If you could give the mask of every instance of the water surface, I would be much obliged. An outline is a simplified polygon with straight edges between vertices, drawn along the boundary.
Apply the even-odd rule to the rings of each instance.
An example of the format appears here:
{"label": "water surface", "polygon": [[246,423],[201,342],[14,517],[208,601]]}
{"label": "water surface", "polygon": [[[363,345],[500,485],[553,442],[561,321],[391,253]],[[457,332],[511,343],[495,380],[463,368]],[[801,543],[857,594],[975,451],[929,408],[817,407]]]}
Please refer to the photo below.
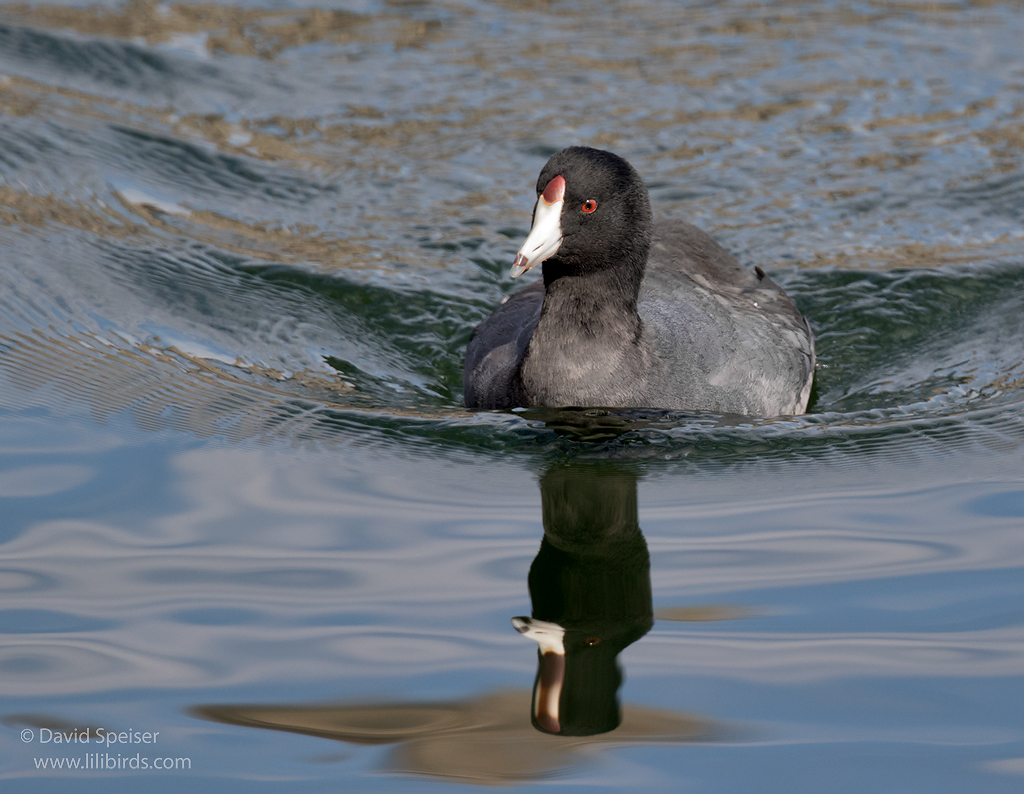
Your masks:
{"label": "water surface", "polygon": [[[0,642],[0,774],[15,791],[193,787],[453,791],[486,784],[718,791],[1018,791],[1024,774],[1024,537],[1024,61],[1024,11],[1018,3],[369,2],[331,5],[10,3],[0,7]],[[549,154],[577,142],[617,150],[647,179],[656,212],[697,222],[750,266],[762,265],[789,291],[814,328],[821,367],[809,415],[771,420],[651,411],[596,416],[546,410],[472,414],[461,409],[462,351],[472,329],[513,287],[508,266],[529,225],[533,181]],[[538,648],[509,622],[547,609],[528,579],[545,534],[568,547],[556,569],[644,590],[642,570],[595,564],[608,533],[578,544],[550,517],[570,513],[598,476],[620,483],[623,525],[649,555],[650,630],[616,650],[626,680],[601,696],[621,702],[621,726],[585,737],[549,736],[530,725]],[[190,759],[188,770],[37,770],[35,758],[83,758],[88,752]],[[97,729],[161,732],[154,746],[39,743],[42,737]]]}

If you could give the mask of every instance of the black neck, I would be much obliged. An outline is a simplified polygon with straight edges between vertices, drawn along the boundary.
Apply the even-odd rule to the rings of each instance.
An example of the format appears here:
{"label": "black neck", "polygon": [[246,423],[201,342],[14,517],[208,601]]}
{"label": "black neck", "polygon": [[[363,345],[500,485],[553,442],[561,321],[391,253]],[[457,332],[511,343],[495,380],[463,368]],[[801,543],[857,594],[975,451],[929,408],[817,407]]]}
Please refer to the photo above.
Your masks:
{"label": "black neck", "polygon": [[637,310],[637,292],[622,292],[614,273],[604,273],[585,276],[561,276],[549,282],[545,278],[545,297],[538,329],[541,334],[556,333],[566,340],[577,335],[584,339],[601,337],[607,333],[621,334],[624,330],[635,331],[639,322]]}
{"label": "black neck", "polygon": [[543,264],[545,295],[539,318],[516,376],[517,399],[524,405],[589,405],[622,404],[637,396],[632,393],[643,386],[637,380],[647,371],[649,352],[638,310],[638,298],[646,262],[647,245],[641,245],[628,252],[606,250],[603,257],[595,263],[593,256],[585,263],[554,257]]}

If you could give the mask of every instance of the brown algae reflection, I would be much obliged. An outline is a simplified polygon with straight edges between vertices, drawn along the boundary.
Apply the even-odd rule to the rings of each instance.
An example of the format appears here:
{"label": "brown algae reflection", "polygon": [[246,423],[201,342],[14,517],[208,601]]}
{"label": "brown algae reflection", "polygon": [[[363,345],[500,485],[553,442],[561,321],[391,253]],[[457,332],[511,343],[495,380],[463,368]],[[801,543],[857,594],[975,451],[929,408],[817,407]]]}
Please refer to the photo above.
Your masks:
{"label": "brown algae reflection", "polygon": [[385,771],[440,777],[467,783],[490,784],[525,782],[547,776],[581,761],[587,750],[610,746],[619,747],[700,740],[708,735],[711,724],[702,719],[661,709],[627,704],[620,727],[613,733],[588,737],[550,736],[534,730],[523,706],[530,699],[526,690],[509,690],[483,694],[463,700],[433,703],[363,703],[285,706],[263,705],[216,705],[195,707],[193,715],[221,723],[291,732],[363,745],[396,745],[385,764]]}

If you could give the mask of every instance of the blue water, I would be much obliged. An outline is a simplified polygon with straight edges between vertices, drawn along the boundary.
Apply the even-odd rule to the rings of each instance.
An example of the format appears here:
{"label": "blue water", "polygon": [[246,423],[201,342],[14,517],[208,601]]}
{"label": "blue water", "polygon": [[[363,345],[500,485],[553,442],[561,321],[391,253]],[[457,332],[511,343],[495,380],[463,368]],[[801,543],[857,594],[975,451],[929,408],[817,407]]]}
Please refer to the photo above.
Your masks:
{"label": "blue water", "polygon": [[[911,792],[1020,791],[1024,769],[1024,150],[1024,13],[1018,4],[643,3],[362,3],[312,9],[293,5],[9,4],[0,7],[0,770],[4,791],[266,790],[457,791],[497,783],[524,789],[574,785],[616,790]],[[472,415],[461,408],[461,355],[471,330],[512,287],[507,270],[528,225],[534,179],[549,153],[574,142],[615,149],[647,178],[656,212],[697,222],[749,265],[761,264],[788,290],[814,327],[821,366],[809,415],[771,420],[647,411],[602,415],[540,410]],[[630,594],[633,623],[583,617],[577,635],[626,645],[590,678],[568,722],[620,700],[621,725],[585,736],[549,736],[530,725],[538,648],[509,621],[557,609],[529,573],[539,559],[569,581],[603,581]],[[160,734],[152,743],[96,744],[97,729]],[[171,771],[116,768],[135,757],[177,763]],[[66,758],[94,767],[101,753],[104,769],[39,769]]]}

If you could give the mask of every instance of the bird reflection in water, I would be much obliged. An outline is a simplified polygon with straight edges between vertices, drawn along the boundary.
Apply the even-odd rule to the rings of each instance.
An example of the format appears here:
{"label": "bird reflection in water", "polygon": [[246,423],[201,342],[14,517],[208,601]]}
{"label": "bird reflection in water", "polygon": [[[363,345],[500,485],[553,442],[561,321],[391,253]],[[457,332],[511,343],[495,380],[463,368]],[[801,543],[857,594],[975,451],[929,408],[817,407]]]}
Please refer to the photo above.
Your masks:
{"label": "bird reflection in water", "polygon": [[529,587],[533,608],[532,617],[512,618],[516,630],[538,642],[538,668],[532,706],[532,724],[541,731],[566,736],[587,736],[613,731],[621,722],[618,692],[623,676],[616,656],[625,648],[646,634],[654,624],[648,547],[638,524],[636,479],[633,474],[606,464],[555,466],[541,477],[544,538],[529,573]]}
{"label": "bird reflection in water", "polygon": [[618,691],[623,679],[616,655],[648,632],[653,624],[649,553],[637,519],[636,476],[606,463],[553,466],[540,478],[545,536],[528,575],[533,617],[512,618],[516,629],[539,642],[539,668],[532,699],[531,719],[527,718],[530,697],[525,691],[505,690],[447,702],[317,704],[301,705],[211,705],[192,708],[193,715],[217,722],[298,733],[365,745],[394,744],[386,770],[478,784],[518,783],[546,777],[581,760],[587,752],[602,746],[631,746],[708,740],[720,732],[710,720],[668,710],[628,704],[620,709]]}

